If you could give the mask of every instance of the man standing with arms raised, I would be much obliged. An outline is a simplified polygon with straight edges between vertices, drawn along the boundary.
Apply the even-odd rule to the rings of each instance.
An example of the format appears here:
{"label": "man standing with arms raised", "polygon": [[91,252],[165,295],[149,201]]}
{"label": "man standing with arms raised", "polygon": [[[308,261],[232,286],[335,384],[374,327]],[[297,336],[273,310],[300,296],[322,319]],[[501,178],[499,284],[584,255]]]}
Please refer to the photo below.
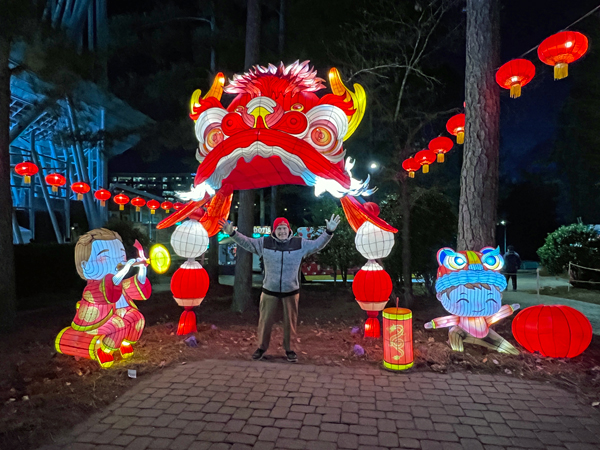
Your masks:
{"label": "man standing with arms raised", "polygon": [[272,329],[278,304],[281,302],[283,306],[283,327],[284,335],[283,342],[288,362],[297,362],[297,355],[291,348],[291,341],[296,332],[300,283],[299,279],[300,267],[303,259],[309,255],[317,252],[326,246],[340,222],[340,217],[333,214],[328,222],[326,219],[326,231],[318,238],[314,240],[309,240],[298,237],[293,237],[291,228],[287,218],[275,218],[270,236],[256,239],[247,237],[236,231],[232,223],[221,219],[220,224],[224,232],[228,234],[236,243],[246,250],[262,257],[264,262],[265,276],[260,301],[260,315],[258,327],[258,348],[252,356],[252,360],[261,360],[268,348]]}

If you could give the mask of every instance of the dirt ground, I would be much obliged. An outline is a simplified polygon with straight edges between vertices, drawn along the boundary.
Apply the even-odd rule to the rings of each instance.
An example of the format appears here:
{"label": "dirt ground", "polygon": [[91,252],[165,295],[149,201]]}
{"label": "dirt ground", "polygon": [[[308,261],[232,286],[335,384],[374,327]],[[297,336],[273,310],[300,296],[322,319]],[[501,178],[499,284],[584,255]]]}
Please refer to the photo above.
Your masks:
{"label": "dirt ground", "polygon": [[[228,286],[212,286],[205,301],[197,310],[198,320],[197,347],[187,346],[183,337],[175,335],[177,321],[181,311],[168,292],[153,295],[149,301],[138,303],[147,323],[142,339],[134,346],[136,355],[130,360],[116,362],[110,369],[101,370],[96,362],[57,354],[53,345],[55,335],[72,321],[76,299],[61,306],[22,313],[15,333],[0,337],[0,448],[19,450],[31,449],[45,443],[107,405],[142,378],[171,366],[201,359],[249,359],[255,348],[255,329],[257,322],[257,308],[243,315],[233,313],[229,310],[232,288]],[[447,330],[423,330],[423,323],[446,313],[435,299],[420,297],[415,303],[413,320],[415,359],[414,371],[501,373],[512,377],[532,379],[550,382],[577,394],[582,401],[589,404],[600,400],[600,340],[596,337],[584,354],[570,360],[546,358],[526,353],[516,356],[502,355],[470,344],[464,353],[452,352],[447,344]],[[342,365],[354,367],[380,365],[382,357],[382,339],[363,339],[361,330],[352,334],[353,328],[363,326],[366,315],[357,305],[351,291],[326,285],[304,285],[301,295],[299,321],[296,349],[301,363],[324,365]],[[277,362],[284,362],[281,322],[277,322],[266,359]],[[516,345],[510,331],[512,316],[493,328]],[[365,349],[365,356],[356,356],[352,350],[357,343]],[[128,378],[128,369],[136,369],[137,379]],[[258,304],[259,291],[253,295]]]}

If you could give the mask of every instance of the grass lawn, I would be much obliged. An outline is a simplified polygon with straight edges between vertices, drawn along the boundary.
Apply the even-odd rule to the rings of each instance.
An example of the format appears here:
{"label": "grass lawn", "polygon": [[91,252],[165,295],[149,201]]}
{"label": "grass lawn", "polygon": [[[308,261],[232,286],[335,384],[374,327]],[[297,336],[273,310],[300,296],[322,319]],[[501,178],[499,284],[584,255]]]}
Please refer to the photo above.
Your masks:
{"label": "grass lawn", "polygon": [[592,290],[563,286],[558,286],[556,287],[544,287],[540,289],[540,294],[545,295],[581,301],[596,304],[600,304],[600,290]]}

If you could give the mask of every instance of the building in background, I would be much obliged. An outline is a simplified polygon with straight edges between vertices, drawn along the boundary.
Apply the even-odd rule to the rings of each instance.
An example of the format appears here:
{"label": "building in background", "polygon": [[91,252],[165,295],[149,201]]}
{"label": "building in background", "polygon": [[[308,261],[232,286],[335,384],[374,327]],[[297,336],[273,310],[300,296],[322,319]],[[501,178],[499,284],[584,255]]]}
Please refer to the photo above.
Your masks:
{"label": "building in background", "polygon": [[180,201],[176,196],[176,192],[183,191],[189,191],[193,184],[195,174],[189,173],[110,173],[110,183],[116,187],[127,186],[137,190],[146,192],[173,202]]}

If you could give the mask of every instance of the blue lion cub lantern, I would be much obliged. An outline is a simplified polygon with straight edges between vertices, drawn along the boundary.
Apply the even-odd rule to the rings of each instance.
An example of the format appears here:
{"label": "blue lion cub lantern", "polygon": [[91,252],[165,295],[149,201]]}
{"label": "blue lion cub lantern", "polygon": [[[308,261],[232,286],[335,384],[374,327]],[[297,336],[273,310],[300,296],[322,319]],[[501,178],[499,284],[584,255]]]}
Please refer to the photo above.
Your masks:
{"label": "blue lion cub lantern", "polygon": [[449,248],[441,248],[437,254],[438,267],[436,286],[436,297],[451,315],[437,318],[425,324],[426,329],[449,327],[449,341],[453,351],[464,351],[463,343],[469,343],[483,346],[503,353],[518,354],[518,350],[489,327],[493,324],[510,315],[521,306],[517,304],[509,305],[501,305],[502,293],[506,288],[507,284],[505,277],[499,272],[505,264],[499,248],[485,247],[479,251],[455,251]]}

